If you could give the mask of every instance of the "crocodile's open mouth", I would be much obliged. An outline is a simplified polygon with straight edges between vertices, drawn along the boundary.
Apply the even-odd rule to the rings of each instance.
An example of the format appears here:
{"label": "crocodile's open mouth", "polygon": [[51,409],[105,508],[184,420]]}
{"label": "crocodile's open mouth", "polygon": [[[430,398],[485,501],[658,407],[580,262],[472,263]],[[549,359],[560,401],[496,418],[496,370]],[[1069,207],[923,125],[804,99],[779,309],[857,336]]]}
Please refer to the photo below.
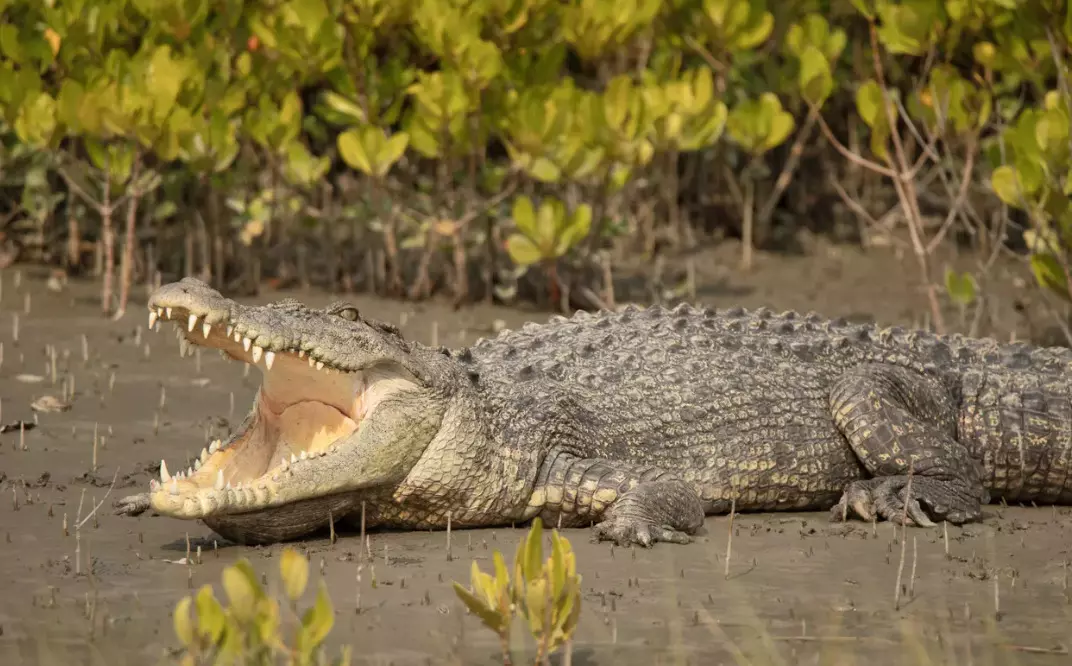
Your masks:
{"label": "crocodile's open mouth", "polygon": [[160,320],[171,320],[182,328],[182,334],[189,343],[218,349],[227,357],[254,365],[263,372],[263,380],[250,415],[227,442],[216,441],[204,448],[190,467],[177,471],[168,469],[165,461],[161,462],[160,479],[151,481],[151,492],[171,495],[168,504],[181,504],[191,499],[202,505],[254,505],[264,502],[269,491],[269,481],[278,482],[295,466],[307,460],[331,455],[337,451],[339,442],[355,432],[360,422],[384,391],[370,390],[381,379],[369,372],[340,370],[311,351],[281,345],[275,349],[264,349],[242,334],[241,327],[225,321],[213,324],[186,309],[161,307],[150,311],[150,329]]}

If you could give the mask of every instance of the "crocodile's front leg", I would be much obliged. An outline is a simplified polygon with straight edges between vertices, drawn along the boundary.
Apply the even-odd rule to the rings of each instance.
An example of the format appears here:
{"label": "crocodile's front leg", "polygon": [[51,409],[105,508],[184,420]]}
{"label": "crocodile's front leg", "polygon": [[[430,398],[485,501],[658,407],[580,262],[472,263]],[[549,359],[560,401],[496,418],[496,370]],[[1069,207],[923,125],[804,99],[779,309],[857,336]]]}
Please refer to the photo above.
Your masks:
{"label": "crocodile's front leg", "polygon": [[981,505],[990,499],[981,479],[981,468],[965,447],[955,440],[956,407],[952,394],[936,380],[899,367],[870,364],[853,369],[839,378],[830,395],[830,405],[836,425],[849,442],[861,463],[874,478],[851,483],[832,510],[833,520],[842,520],[852,513],[867,521],[877,517],[900,522],[906,514],[908,522],[921,526],[934,526],[934,520],[945,520],[957,524],[980,519]]}
{"label": "crocodile's front leg", "polygon": [[563,525],[575,526],[594,523],[594,536],[599,540],[610,540],[621,546],[637,544],[648,548],[656,542],[689,543],[692,535],[703,525],[705,513],[701,499],[690,485],[665,470],[597,458],[579,458],[565,454],[550,454],[544,464],[529,504],[529,514],[539,515],[551,525],[560,519]]}

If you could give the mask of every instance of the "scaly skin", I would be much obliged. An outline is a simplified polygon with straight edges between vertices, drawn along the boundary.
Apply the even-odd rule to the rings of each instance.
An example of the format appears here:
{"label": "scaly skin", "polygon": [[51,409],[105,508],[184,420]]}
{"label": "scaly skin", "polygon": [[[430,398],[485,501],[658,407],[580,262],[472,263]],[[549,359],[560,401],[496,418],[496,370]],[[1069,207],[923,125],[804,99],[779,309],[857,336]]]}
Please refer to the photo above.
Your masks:
{"label": "scaly skin", "polygon": [[300,538],[328,524],[353,522],[365,503],[367,524],[407,528],[490,526],[541,518],[567,526],[593,525],[595,536],[622,544],[687,543],[708,515],[729,511],[830,510],[832,518],[889,519],[922,526],[978,520],[990,499],[1072,504],[1072,352],[824,320],[818,316],[736,309],[719,312],[685,306],[559,317],[454,351],[405,341],[394,327],[363,318],[345,303],[317,311],[290,300],[262,307],[239,305],[193,279],[161,286],[148,302],[152,316],[176,321],[189,342],[221,348],[228,356],[256,364],[266,376],[251,414],[227,444],[204,451],[197,469],[152,483],[150,492],[117,501],[119,513],[137,514],[149,508],[166,516],[202,520],[223,536],[247,544]]}

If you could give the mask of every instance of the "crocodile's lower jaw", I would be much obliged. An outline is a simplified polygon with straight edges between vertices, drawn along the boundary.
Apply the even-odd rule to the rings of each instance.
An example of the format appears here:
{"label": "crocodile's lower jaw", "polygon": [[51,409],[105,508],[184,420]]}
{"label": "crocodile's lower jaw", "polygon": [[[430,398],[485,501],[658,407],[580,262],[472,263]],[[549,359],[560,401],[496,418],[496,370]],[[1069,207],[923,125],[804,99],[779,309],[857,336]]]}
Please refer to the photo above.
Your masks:
{"label": "crocodile's lower jaw", "polygon": [[341,442],[354,433],[370,406],[368,398],[379,391],[369,391],[375,380],[362,373],[336,370],[298,350],[262,350],[226,326],[211,327],[189,312],[176,309],[150,313],[150,327],[160,319],[174,319],[189,343],[220,349],[225,356],[258,366],[264,377],[251,414],[227,442],[216,441],[204,449],[189,468],[171,474],[162,460],[159,480],[150,481],[150,505],[160,514],[180,518],[203,518],[222,513],[240,513],[271,506],[289,477],[302,466],[330,462],[323,459],[338,453]]}

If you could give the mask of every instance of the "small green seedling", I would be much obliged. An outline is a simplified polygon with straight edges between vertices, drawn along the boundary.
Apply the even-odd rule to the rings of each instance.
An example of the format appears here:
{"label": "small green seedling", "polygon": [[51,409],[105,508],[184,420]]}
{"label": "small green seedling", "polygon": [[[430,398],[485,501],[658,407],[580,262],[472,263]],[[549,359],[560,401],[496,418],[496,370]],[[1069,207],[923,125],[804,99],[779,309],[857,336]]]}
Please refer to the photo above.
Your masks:
{"label": "small green seedling", "polygon": [[581,606],[581,576],[576,573],[575,555],[567,539],[552,531],[550,556],[545,560],[543,554],[543,523],[538,517],[516,550],[512,580],[501,552],[493,553],[494,574],[482,572],[476,562],[472,563],[470,589],[454,581],[455,592],[472,613],[500,637],[504,664],[511,664],[509,639],[513,618],[520,615],[527,623],[537,647],[535,665],[547,664],[549,656],[565,645],[568,653],[571,639],[579,621]]}
{"label": "small green seedling", "polygon": [[243,559],[223,571],[222,582],[230,605],[224,606],[215,598],[211,584],[202,586],[195,596],[186,596],[177,603],[174,613],[174,630],[182,646],[178,661],[182,666],[235,664],[243,666],[284,664],[288,666],[309,666],[329,663],[333,666],[348,666],[351,658],[349,647],[345,647],[338,659],[327,663],[323,654],[323,643],[334,625],[334,611],[326,585],[321,579],[314,606],[299,614],[297,603],[304,592],[308,581],[308,560],[294,549],[286,548],[280,559],[280,573],[287,602],[295,624],[290,643],[286,642],[280,603],[265,592],[248,560]]}

